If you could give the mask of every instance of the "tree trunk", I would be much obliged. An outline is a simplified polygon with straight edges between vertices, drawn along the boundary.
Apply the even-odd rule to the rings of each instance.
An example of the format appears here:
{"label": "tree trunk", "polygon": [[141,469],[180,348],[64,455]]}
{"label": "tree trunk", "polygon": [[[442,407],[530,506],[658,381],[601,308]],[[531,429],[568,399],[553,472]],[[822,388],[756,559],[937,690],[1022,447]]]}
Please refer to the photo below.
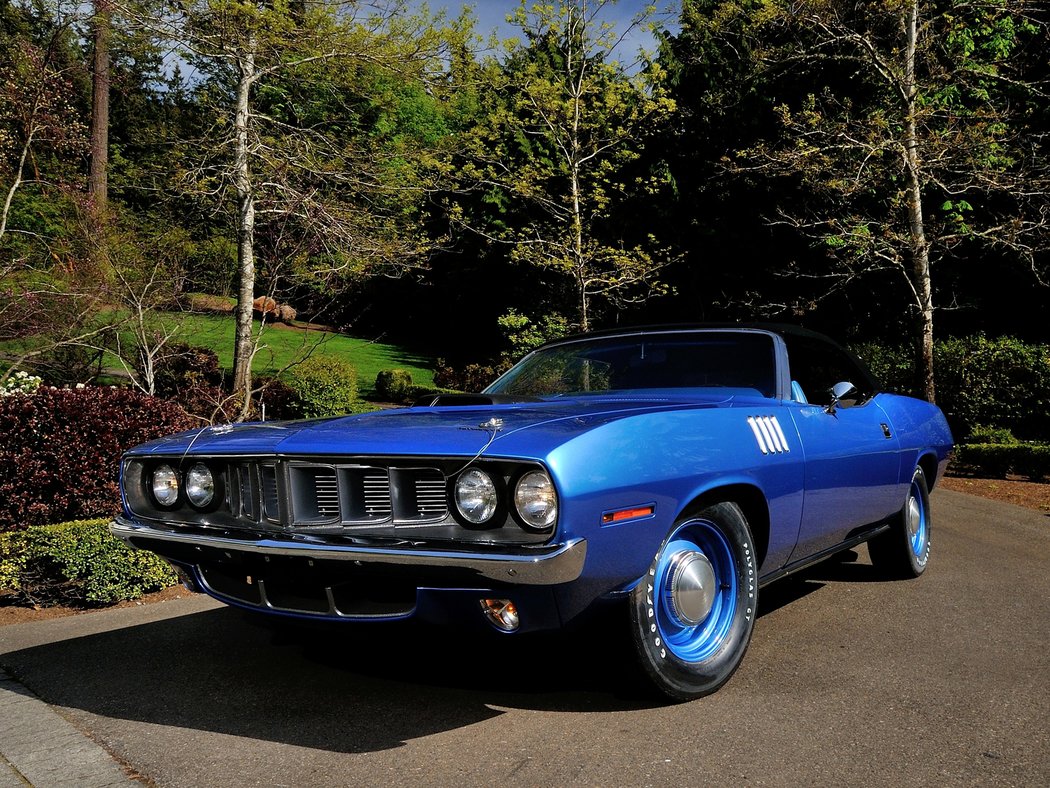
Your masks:
{"label": "tree trunk", "polygon": [[910,241],[911,275],[918,311],[915,334],[921,394],[930,402],[935,402],[935,386],[933,360],[933,307],[928,245],[925,234],[921,186],[921,163],[918,151],[918,137],[916,117],[916,103],[915,64],[917,40],[918,1],[911,0],[905,20],[906,34],[904,89],[907,97],[905,124],[905,156],[908,181],[907,205]]}
{"label": "tree trunk", "polygon": [[88,192],[93,218],[98,222],[105,215],[108,203],[108,184],[107,179],[108,157],[108,132],[109,118],[111,7],[111,0],[94,0],[93,37],[92,106],[90,137],[90,166],[88,184]]}
{"label": "tree trunk", "polygon": [[250,407],[251,365],[253,354],[253,306],[255,273],[254,242],[255,209],[253,188],[249,163],[249,101],[251,87],[255,77],[254,51],[255,43],[254,37],[249,37],[246,49],[238,59],[239,75],[235,116],[235,178],[238,202],[238,295],[234,354],[233,391],[242,398],[239,420],[246,418]]}
{"label": "tree trunk", "polygon": [[[31,123],[30,128],[22,148],[18,164],[14,174],[14,179],[6,195],[0,218],[0,240],[6,233],[8,220],[14,196],[22,183],[22,174],[33,142],[35,127]],[[36,106],[34,105],[33,115],[35,116]]]}
{"label": "tree trunk", "polygon": [[[573,271],[576,284],[579,310],[579,329],[582,333],[590,330],[586,270],[583,248],[583,232],[579,166],[574,159],[570,164],[571,175],[570,182],[572,205],[572,239]],[[572,156],[577,157],[578,139],[575,125],[574,127]]]}

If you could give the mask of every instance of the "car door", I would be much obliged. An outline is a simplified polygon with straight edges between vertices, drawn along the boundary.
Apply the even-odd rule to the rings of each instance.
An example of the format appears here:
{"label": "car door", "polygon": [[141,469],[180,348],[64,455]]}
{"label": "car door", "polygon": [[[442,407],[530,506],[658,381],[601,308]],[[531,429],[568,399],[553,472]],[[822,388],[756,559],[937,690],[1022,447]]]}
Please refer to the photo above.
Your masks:
{"label": "car door", "polygon": [[[790,374],[797,397],[788,407],[803,447],[805,463],[803,511],[798,543],[790,561],[799,560],[831,547],[900,509],[902,501],[900,482],[900,445],[889,419],[878,403],[876,385],[868,371],[839,347],[822,339],[807,337],[787,338]],[[853,383],[857,391],[841,401],[833,404],[830,389],[843,380]]]}

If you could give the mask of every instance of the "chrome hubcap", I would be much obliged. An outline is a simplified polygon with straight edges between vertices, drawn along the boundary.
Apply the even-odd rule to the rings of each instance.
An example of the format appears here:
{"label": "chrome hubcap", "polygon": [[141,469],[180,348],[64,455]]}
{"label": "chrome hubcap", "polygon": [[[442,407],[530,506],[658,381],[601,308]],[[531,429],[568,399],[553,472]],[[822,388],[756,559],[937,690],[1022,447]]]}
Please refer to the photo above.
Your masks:
{"label": "chrome hubcap", "polygon": [[715,571],[710,561],[703,553],[694,551],[683,551],[674,556],[671,577],[671,600],[674,614],[684,626],[696,626],[707,618],[715,603],[717,588]]}
{"label": "chrome hubcap", "polygon": [[920,504],[917,498],[913,496],[909,498],[906,521],[909,539],[915,540],[921,528],[921,513]]}

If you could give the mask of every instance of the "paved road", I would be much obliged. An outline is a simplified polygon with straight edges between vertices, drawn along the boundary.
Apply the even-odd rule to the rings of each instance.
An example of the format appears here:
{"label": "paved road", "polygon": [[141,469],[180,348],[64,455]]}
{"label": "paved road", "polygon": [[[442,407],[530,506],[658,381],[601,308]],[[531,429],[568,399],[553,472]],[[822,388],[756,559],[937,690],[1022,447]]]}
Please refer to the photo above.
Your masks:
{"label": "paved road", "polygon": [[757,785],[1050,785],[1050,516],[946,491],[935,493],[934,557],[929,572],[916,582],[885,582],[874,576],[863,547],[852,561],[826,566],[765,591],[751,649],[737,675],[716,696],[668,707],[647,702],[625,678],[623,643],[599,632],[531,640],[446,637],[441,630],[369,628],[341,636],[292,639],[253,625],[241,614],[200,597],[0,629],[0,666],[148,780],[161,786],[410,784],[415,785],[670,785],[735,783]]}

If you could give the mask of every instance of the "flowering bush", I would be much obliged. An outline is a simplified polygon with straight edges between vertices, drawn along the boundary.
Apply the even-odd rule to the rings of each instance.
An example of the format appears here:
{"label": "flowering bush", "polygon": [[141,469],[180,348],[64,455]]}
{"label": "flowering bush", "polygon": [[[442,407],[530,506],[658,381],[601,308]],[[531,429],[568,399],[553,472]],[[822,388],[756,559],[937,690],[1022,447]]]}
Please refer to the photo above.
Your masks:
{"label": "flowering bush", "polygon": [[42,378],[31,375],[25,371],[19,370],[11,375],[4,381],[0,385],[0,397],[5,397],[18,394],[23,395],[29,395],[34,393],[40,386],[42,382]]}

